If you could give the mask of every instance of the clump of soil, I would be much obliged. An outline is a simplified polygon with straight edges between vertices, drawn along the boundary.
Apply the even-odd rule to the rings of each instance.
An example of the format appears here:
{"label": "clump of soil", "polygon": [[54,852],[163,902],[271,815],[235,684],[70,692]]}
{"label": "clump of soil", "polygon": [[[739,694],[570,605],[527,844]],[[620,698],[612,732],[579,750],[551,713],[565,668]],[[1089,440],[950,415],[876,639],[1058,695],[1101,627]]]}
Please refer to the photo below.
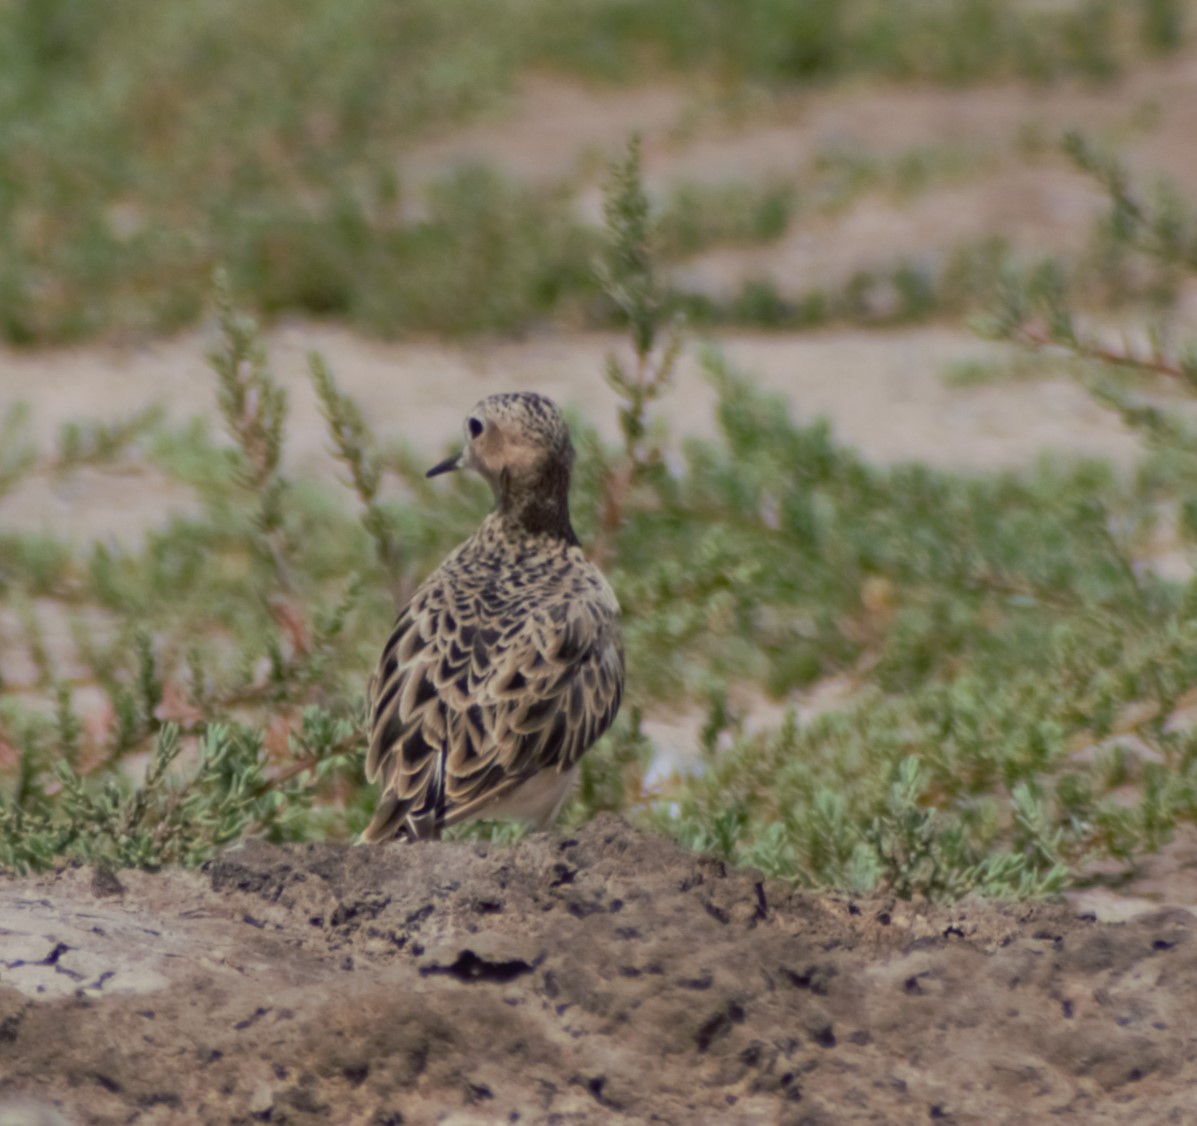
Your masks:
{"label": "clump of soil", "polygon": [[603,816],[569,839],[539,834],[507,848],[463,843],[375,847],[246,845],[195,871],[109,873],[76,867],[45,877],[0,881],[0,1113],[59,1113],[69,1122],[340,1123],[840,1122],[1181,1121],[1197,1096],[1197,1063],[1186,1045],[1197,972],[1193,915],[1174,908],[1110,926],[1061,905],[968,903],[948,908],[810,894],[690,853]]}

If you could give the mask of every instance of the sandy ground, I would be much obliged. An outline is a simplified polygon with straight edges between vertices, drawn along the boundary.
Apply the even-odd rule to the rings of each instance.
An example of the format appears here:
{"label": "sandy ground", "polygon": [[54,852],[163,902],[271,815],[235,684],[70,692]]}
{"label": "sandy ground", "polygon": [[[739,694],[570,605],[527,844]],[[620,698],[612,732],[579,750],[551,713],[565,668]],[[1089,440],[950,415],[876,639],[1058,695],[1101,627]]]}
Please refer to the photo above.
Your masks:
{"label": "sandy ground", "polygon": [[0,882],[0,1099],[24,1106],[22,1123],[546,1123],[655,1122],[802,1123],[1160,1123],[1189,1121],[1197,1100],[1191,993],[1197,982],[1196,920],[1186,911],[1162,911],[1107,925],[1062,906],[963,903],[951,908],[809,895],[635,833],[606,815],[567,840],[539,834],[507,849],[460,844],[379,848],[247,846],[195,872],[107,874],[79,868],[32,880]]}
{"label": "sandy ground", "polygon": [[[998,349],[961,329],[933,327],[896,331],[828,331],[800,336],[723,334],[716,344],[733,365],[790,400],[796,418],[829,417],[841,439],[878,461],[922,460],[938,466],[975,470],[1025,466],[1043,452],[1108,457],[1128,465],[1136,455],[1136,440],[1113,415],[1099,408],[1075,382],[1062,376],[1009,386],[960,387],[945,378],[954,364],[995,358]],[[291,470],[332,474],[336,468],[327,453],[327,435],[307,373],[307,354],[316,350],[328,361],[341,387],[358,401],[382,440],[404,439],[433,459],[458,438],[465,413],[480,397],[498,390],[536,389],[580,411],[610,439],[617,439],[616,398],[601,376],[605,354],[624,347],[621,338],[596,334],[542,335],[529,340],[462,344],[379,343],[329,325],[298,323],[277,328],[268,335],[272,367],[291,397],[286,453]],[[199,333],[133,348],[116,346],[3,356],[5,394],[33,405],[32,425],[39,442],[48,447],[63,422],[77,418],[118,419],[159,401],[176,420],[215,412],[215,379],[205,365],[205,338]],[[0,501],[0,520],[12,527],[84,538],[138,535],[185,501],[184,494],[149,476],[94,472],[60,483],[37,477]],[[676,387],[656,413],[676,437],[714,432],[714,395],[702,371],[703,344],[696,340],[682,361]]]}
{"label": "sandy ground", "polygon": [[[1191,1043],[1197,843],[1184,837],[1118,887],[1087,891],[1060,906],[963,905],[952,910],[818,897],[772,886],[601,820],[571,843],[541,836],[488,854],[463,845],[384,851],[250,847],[196,873],[102,875],[74,869],[36,880],[0,881],[0,1099],[0,1122],[561,1122],[1184,1122],[1197,1114],[1197,1080]],[[649,186],[661,197],[676,183],[801,178],[826,154],[949,152],[959,167],[908,198],[881,186],[806,220],[773,246],[714,250],[683,265],[687,282],[720,294],[761,276],[794,293],[913,255],[942,255],[967,239],[998,233],[1024,249],[1077,248],[1101,205],[1091,183],[1045,152],[1043,142],[1076,125],[1117,141],[1138,171],[1197,180],[1197,58],[1183,57],[1104,88],[850,89],[779,99],[660,87],[611,95],[544,79],[528,82],[494,118],[396,157],[403,177],[418,187],[458,161],[484,159],[528,180],[572,180],[581,212],[598,214],[601,167],[633,127],[643,129]],[[1063,372],[1012,384],[966,388],[944,379],[954,365],[1003,355],[958,325],[887,331],[828,330],[802,335],[726,334],[716,342],[732,362],[787,397],[797,418],[830,417],[839,436],[878,462],[916,459],[962,470],[1025,467],[1043,453],[1134,461],[1137,441]],[[308,351],[320,351],[384,439],[403,438],[433,458],[456,436],[466,408],[495,389],[537,388],[578,409],[614,438],[615,407],[600,370],[615,337],[542,332],[520,341],[377,343],[330,324],[283,322],[267,333],[274,369],[292,395],[286,459],[291,472],[334,472],[305,368]],[[175,420],[216,412],[204,334],[33,352],[0,351],[0,407],[28,401],[36,440],[46,448],[66,419],[121,417],[158,400]],[[133,540],[191,499],[150,472],[82,474],[66,483],[37,477],[0,502],[0,527]],[[675,436],[712,432],[711,398],[695,341],[661,414]],[[689,721],[660,718],[661,742],[685,742]]]}

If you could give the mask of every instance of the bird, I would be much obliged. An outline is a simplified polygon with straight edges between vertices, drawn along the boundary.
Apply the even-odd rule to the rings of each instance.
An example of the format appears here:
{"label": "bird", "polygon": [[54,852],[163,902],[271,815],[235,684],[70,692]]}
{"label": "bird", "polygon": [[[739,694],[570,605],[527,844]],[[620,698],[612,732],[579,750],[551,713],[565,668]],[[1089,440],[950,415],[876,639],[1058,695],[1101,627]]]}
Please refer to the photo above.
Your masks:
{"label": "bird", "polygon": [[430,478],[455,470],[477,471],[491,487],[495,505],[475,533],[449,554],[399,612],[368,688],[369,738],[365,768],[367,780],[381,787],[376,812],[361,838],[364,842],[437,840],[444,828],[476,818],[521,820],[534,829],[549,827],[576,785],[580,759],[613,723],[622,699],[625,669],[618,599],[600,569],[585,557],[571,523],[568,497],[574,451],[566,421],[554,401],[536,392],[493,393],[477,403],[463,422],[464,448],[427,471]]}

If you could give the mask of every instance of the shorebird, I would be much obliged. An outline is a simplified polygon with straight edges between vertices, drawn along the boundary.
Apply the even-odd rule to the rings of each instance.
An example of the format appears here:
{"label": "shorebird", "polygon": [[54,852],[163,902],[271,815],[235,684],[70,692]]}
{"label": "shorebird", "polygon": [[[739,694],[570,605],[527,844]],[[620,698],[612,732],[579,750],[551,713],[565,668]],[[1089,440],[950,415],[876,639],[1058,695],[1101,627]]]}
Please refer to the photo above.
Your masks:
{"label": "shorebird", "polygon": [[612,723],[620,704],[625,673],[617,599],[600,570],[585,558],[569,519],[568,490],[574,453],[565,421],[553,401],[534,392],[491,395],[477,404],[464,421],[465,449],[427,471],[428,478],[457,469],[475,470],[491,485],[496,505],[475,533],[450,554],[421,585],[399,615],[369,687],[370,736],[365,775],[382,788],[376,814],[363,835],[364,841],[436,839],[445,827],[477,817],[518,819],[540,829],[552,823],[574,786],[581,757]]}

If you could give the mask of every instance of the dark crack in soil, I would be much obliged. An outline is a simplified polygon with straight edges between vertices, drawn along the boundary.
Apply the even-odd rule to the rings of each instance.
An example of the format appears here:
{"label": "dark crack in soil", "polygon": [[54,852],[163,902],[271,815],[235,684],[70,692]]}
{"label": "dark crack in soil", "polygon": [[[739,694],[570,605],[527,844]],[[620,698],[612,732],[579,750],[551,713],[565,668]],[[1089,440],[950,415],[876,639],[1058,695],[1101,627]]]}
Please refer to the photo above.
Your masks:
{"label": "dark crack in soil", "polygon": [[461,843],[385,847],[246,845],[196,871],[121,872],[119,883],[85,868],[0,883],[0,1105],[40,1107],[75,1123],[659,1123],[1184,1122],[1197,1106],[1197,1064],[1190,1036],[1197,969],[1193,915],[1173,909],[1108,926],[1060,905],[970,902],[946,908],[810,894],[687,852],[602,816],[569,840],[538,834],[508,848]]}

